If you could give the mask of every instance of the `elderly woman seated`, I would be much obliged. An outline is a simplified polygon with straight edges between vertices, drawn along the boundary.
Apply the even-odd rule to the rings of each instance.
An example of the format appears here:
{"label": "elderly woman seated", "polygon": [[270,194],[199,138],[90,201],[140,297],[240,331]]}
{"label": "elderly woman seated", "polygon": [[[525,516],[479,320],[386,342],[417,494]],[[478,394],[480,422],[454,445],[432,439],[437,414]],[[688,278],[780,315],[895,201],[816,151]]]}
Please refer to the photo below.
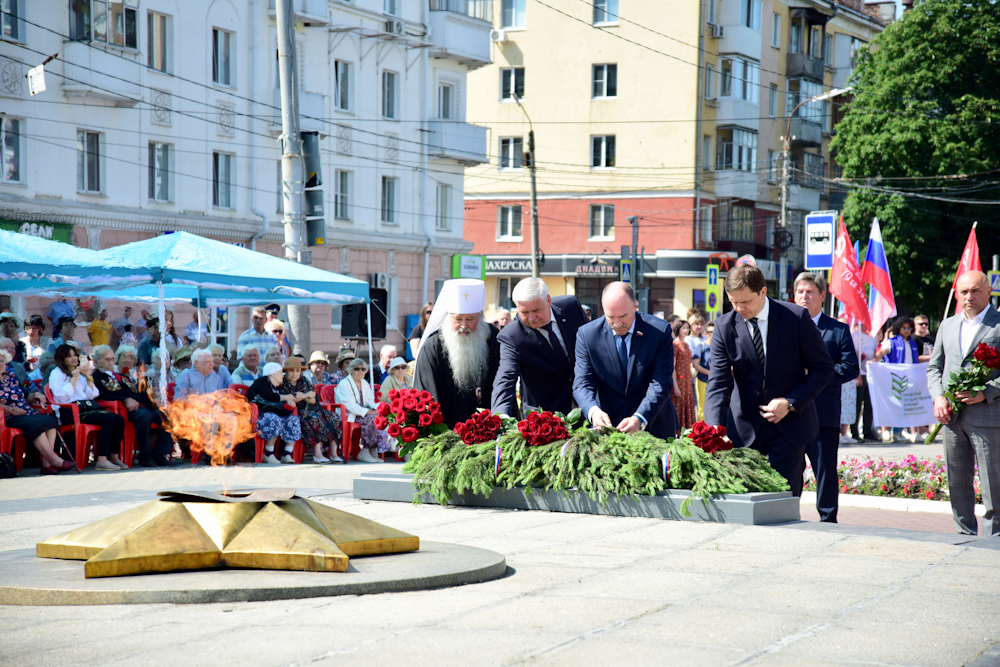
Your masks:
{"label": "elderly woman seated", "polygon": [[232,384],[240,384],[248,386],[261,376],[260,357],[260,351],[255,347],[248,347],[244,352],[240,365],[233,372],[231,378]]}
{"label": "elderly woman seated", "polygon": [[336,369],[331,375],[331,384],[338,385],[341,381],[350,376],[348,366],[356,357],[354,352],[350,350],[341,350],[336,359],[335,363]]}
{"label": "elderly woman seated", "polygon": [[138,362],[138,356],[137,349],[130,345],[122,345],[119,346],[115,354],[115,371],[129,377],[133,382],[137,382],[138,378],[137,366]]}
{"label": "elderly woman seated", "polygon": [[[19,361],[11,361],[8,365],[17,377],[18,381],[24,384],[28,381],[28,372],[25,368],[24,363]],[[16,360],[17,356],[16,352],[18,348],[15,340],[8,337],[0,338],[0,349],[10,355],[12,360]]]}
{"label": "elderly woman seated", "polygon": [[321,351],[317,350],[312,353],[309,362],[309,369],[303,373],[303,377],[312,385],[319,384],[336,384],[333,379],[333,375],[327,371],[329,364],[329,357]]}
{"label": "elderly woman seated", "polygon": [[339,383],[335,391],[336,402],[345,406],[349,421],[359,424],[361,431],[361,449],[357,459],[366,462],[380,462],[378,455],[390,450],[387,433],[376,428],[374,424],[376,413],[376,405],[372,388],[365,378],[368,368],[368,363],[361,359],[354,359],[349,366],[350,376]]}
{"label": "elderly woman seated", "polygon": [[175,389],[175,400],[181,400],[191,395],[195,395],[211,393],[221,389],[219,377],[214,368],[213,353],[207,349],[198,349],[191,356],[193,367],[185,370],[178,376]]}
{"label": "elderly woman seated", "polygon": [[187,346],[178,348],[174,353],[170,371],[172,381],[175,381],[183,371],[192,367],[192,362],[191,358],[193,353],[193,349]]}
{"label": "elderly woman seated", "polygon": [[114,366],[115,354],[109,346],[102,345],[94,348],[92,354],[96,368],[94,372],[94,380],[98,388],[100,400],[122,402],[128,411],[128,419],[134,426],[139,456],[138,463],[143,467],[165,466],[169,464],[167,458],[173,448],[172,437],[162,428],[156,432],[156,444],[151,448],[152,425],[162,425],[163,415],[146,394],[139,391],[135,383],[128,377],[116,371]]}
{"label": "elderly woman seated", "polygon": [[27,442],[32,442],[42,458],[41,475],[57,474],[74,468],[73,462],[64,460],[55,453],[56,431],[58,424],[54,416],[40,413],[28,403],[22,384],[18,381],[11,368],[11,355],[5,351],[0,351],[0,409],[4,414],[6,426],[21,430]]}
{"label": "elderly woman seated", "polygon": [[287,341],[285,325],[281,320],[274,319],[269,321],[265,325],[265,331],[274,335],[277,340],[276,346],[280,353],[282,362],[291,355],[291,349]]}
{"label": "elderly woman seated", "polygon": [[[305,445],[313,448],[313,460],[318,463],[337,462],[343,461],[337,454],[337,444],[341,437],[340,413],[323,410],[318,403],[316,394],[308,380],[303,377],[304,366],[300,357],[292,356],[284,364],[285,379],[279,391],[283,395],[292,395],[297,405],[301,428],[302,438]],[[323,449],[326,444],[329,448],[330,458],[323,456]]]}
{"label": "elderly woman seated", "polygon": [[225,348],[218,344],[212,344],[207,348],[212,354],[214,372],[218,375],[219,381],[219,388],[223,389],[227,388],[232,384],[232,380],[230,372],[224,361],[226,355]]}
{"label": "elderly woman seated", "polygon": [[396,357],[390,362],[388,370],[388,375],[381,385],[380,392],[381,393],[380,402],[389,403],[389,391],[394,390],[400,390],[412,388],[412,384],[407,375],[409,367],[406,361],[401,357]]}
{"label": "elderly woman seated", "polygon": [[[81,358],[74,347],[65,344],[59,346],[54,353],[56,366],[51,373],[49,385],[55,402],[62,404],[78,403],[81,423],[99,426],[97,456],[95,468],[102,471],[123,469],[127,467],[119,458],[124,434],[124,420],[120,416],[102,408],[95,402],[99,395],[99,391],[92,376],[92,371],[88,360]],[[61,408],[59,413],[60,423],[69,424],[73,421],[72,414],[69,408]],[[80,461],[80,466],[85,466],[87,461]]]}
{"label": "elderly woman seated", "polygon": [[258,406],[257,434],[265,441],[265,452],[262,462],[270,464],[278,464],[279,460],[274,454],[274,447],[279,436],[285,443],[283,455],[279,463],[294,463],[293,455],[294,443],[302,438],[301,421],[293,414],[292,409],[295,397],[290,394],[280,392],[284,379],[284,372],[281,364],[270,362],[263,367],[263,375],[252,383],[247,393],[247,399]]}

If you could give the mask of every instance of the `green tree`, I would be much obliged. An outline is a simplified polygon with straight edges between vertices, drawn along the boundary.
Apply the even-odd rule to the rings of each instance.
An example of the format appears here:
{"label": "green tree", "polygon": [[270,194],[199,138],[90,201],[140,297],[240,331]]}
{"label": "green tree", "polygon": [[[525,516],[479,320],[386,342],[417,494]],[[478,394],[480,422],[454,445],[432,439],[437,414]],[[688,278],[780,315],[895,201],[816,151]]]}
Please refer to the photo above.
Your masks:
{"label": "green tree", "polygon": [[997,242],[1000,229],[1000,4],[997,0],[918,0],[915,6],[862,50],[852,81],[854,98],[845,104],[845,115],[837,125],[832,147],[851,188],[843,212],[852,238],[860,239],[863,253],[874,216],[880,222],[899,310],[915,310],[938,316],[943,312],[961,252],[974,220],[979,222],[977,233],[985,270],[989,268],[989,256],[1000,251]]}

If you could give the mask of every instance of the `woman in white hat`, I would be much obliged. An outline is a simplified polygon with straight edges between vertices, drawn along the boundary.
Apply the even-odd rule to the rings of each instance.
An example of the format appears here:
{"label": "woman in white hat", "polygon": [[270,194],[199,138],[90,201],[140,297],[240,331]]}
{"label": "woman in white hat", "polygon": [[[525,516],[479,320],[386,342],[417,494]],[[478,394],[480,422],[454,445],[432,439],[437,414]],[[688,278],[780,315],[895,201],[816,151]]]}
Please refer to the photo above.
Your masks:
{"label": "woman in white hat", "polygon": [[309,369],[302,374],[311,385],[320,384],[335,384],[332,374],[326,371],[329,365],[329,358],[324,352],[317,350],[312,353],[308,362]]}
{"label": "woman in white hat", "polygon": [[[294,403],[294,396],[280,393],[279,390],[284,381],[284,372],[281,363],[269,362],[263,368],[263,376],[252,383],[247,393],[247,399],[258,406],[258,418],[256,426],[258,435],[266,441],[263,462],[268,464],[287,463],[294,463],[292,456],[295,442],[302,438],[300,421],[292,412],[291,407]],[[280,460],[274,455],[274,448],[278,437],[285,441],[284,454]]]}

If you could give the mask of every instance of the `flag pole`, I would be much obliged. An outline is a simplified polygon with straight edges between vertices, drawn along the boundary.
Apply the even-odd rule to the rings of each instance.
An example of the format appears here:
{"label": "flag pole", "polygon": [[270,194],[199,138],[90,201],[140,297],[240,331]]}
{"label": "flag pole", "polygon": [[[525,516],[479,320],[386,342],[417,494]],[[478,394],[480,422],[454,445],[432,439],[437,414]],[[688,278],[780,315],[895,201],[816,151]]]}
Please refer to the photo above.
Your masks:
{"label": "flag pole", "polygon": [[[950,307],[954,294],[954,284],[950,291],[945,310],[941,321],[943,322],[947,318],[950,311]],[[974,221],[972,231],[976,230],[979,221]],[[960,257],[960,266],[962,261]]]}

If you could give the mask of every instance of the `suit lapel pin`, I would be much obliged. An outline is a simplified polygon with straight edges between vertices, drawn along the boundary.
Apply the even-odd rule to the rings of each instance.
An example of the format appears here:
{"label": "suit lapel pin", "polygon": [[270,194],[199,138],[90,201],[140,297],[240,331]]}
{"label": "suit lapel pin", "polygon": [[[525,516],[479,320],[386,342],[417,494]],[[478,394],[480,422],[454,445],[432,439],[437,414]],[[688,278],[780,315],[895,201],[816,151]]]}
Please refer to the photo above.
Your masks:
{"label": "suit lapel pin", "polygon": [[639,337],[643,336],[643,332],[638,330],[635,332],[636,336],[640,336]]}

